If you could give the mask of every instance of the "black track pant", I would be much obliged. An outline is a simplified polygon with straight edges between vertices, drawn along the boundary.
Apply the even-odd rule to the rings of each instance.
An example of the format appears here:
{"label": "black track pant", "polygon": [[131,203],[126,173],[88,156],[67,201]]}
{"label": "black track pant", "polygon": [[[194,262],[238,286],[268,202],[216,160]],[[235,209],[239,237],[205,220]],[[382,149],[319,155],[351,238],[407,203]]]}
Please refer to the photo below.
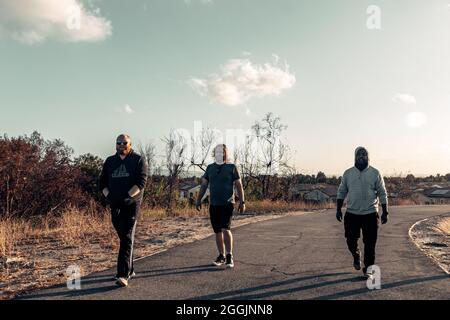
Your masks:
{"label": "black track pant", "polygon": [[374,213],[363,215],[358,215],[346,212],[344,220],[345,231],[345,235],[349,249],[355,259],[360,259],[360,251],[358,247],[358,241],[362,230],[364,246],[364,262],[365,270],[375,263],[375,252],[378,230],[378,213]]}
{"label": "black track pant", "polygon": [[127,278],[133,271],[133,249],[136,226],[139,214],[140,203],[136,203],[128,206],[123,205],[115,206],[111,206],[112,222],[120,240],[120,246],[117,263],[117,276]]}

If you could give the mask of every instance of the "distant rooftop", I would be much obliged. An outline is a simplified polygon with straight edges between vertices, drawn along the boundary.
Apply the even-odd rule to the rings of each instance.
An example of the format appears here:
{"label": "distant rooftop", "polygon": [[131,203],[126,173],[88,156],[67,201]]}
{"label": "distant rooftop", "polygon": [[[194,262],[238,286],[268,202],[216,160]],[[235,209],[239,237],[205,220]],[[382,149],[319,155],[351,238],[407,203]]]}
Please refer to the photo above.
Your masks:
{"label": "distant rooftop", "polygon": [[432,188],[431,189],[427,189],[423,192],[429,197],[444,198],[450,198],[450,188]]}

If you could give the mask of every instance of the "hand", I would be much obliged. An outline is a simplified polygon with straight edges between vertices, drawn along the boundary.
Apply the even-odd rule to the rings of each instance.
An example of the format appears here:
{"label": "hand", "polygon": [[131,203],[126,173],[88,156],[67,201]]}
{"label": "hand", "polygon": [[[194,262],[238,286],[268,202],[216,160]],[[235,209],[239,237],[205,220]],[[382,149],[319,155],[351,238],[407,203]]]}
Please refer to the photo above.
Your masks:
{"label": "hand", "polygon": [[245,212],[246,208],[245,203],[242,203],[242,201],[239,205],[238,209],[238,213],[241,214],[243,214]]}
{"label": "hand", "polygon": [[200,211],[201,209],[201,202],[196,202],[196,207],[197,211]]}
{"label": "hand", "polygon": [[342,217],[343,215],[341,210],[337,210],[336,215],[336,219],[340,222],[342,222]]}
{"label": "hand", "polygon": [[136,202],[136,200],[135,199],[131,197],[128,197],[123,200],[123,204],[127,205],[125,206],[130,206],[135,204]]}
{"label": "hand", "polygon": [[383,212],[382,216],[381,217],[381,222],[382,224],[386,224],[388,221],[388,212]]}

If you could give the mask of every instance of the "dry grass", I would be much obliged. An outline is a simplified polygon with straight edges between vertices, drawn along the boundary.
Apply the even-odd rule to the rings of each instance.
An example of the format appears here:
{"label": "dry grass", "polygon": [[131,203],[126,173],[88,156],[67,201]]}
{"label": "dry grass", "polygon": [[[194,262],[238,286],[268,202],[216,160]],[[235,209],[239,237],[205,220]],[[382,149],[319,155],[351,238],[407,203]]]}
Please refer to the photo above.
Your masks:
{"label": "dry grass", "polygon": [[[200,212],[195,209],[195,207],[191,208],[188,206],[184,207],[180,207],[174,208],[172,213],[169,217],[182,217],[186,218],[190,217],[205,216],[208,214],[207,208],[203,207]],[[162,208],[154,208],[150,209],[142,208],[141,213],[145,218],[149,218],[153,220],[161,220],[167,218],[166,209]]]}
{"label": "dry grass", "polygon": [[0,256],[9,256],[14,253],[18,243],[30,242],[37,243],[51,237],[67,245],[83,245],[85,238],[95,238],[100,235],[104,236],[107,234],[113,235],[114,231],[109,222],[109,216],[106,214],[96,214],[90,211],[83,211],[73,208],[69,208],[65,213],[57,217],[46,216],[29,219],[18,218],[14,219],[12,218],[0,220]]}
{"label": "dry grass", "polygon": [[405,199],[399,198],[395,198],[393,199],[389,199],[389,204],[392,206],[406,206],[421,205],[425,205],[425,203],[420,203],[422,202],[412,199]]}
{"label": "dry grass", "polygon": [[331,203],[322,204],[318,204],[301,202],[296,202],[276,201],[265,200],[261,201],[249,202],[246,206],[248,211],[256,214],[269,213],[274,213],[294,211],[300,211],[317,210],[335,208],[335,204]]}
{"label": "dry grass", "polygon": [[8,219],[0,220],[0,299],[10,297],[17,292],[40,287],[59,282],[65,275],[65,269],[72,264],[78,264],[83,265],[86,261],[106,260],[102,251],[111,251],[117,247],[115,234],[107,215],[95,214],[89,211],[82,211],[72,208],[59,217],[44,216],[27,220],[23,219]]}
{"label": "dry grass", "polygon": [[445,234],[450,235],[450,217],[448,217],[442,220],[438,223],[437,228]]}
{"label": "dry grass", "polygon": [[[319,204],[300,202],[273,201],[269,200],[263,200],[261,201],[250,201],[246,203],[246,211],[253,214],[259,214],[276,213],[294,211],[301,211],[327,209],[334,208],[335,204],[331,203]],[[171,216],[178,217],[208,216],[208,209],[204,205],[199,213],[195,207],[185,206],[187,207],[175,208]],[[157,208],[155,209],[142,209],[143,214],[147,217],[155,219],[162,219],[166,218],[166,211],[162,208]],[[236,209],[237,205],[235,205]]]}
{"label": "dry grass", "polygon": [[0,220],[0,263],[3,263],[2,258],[6,256],[6,254],[10,252],[14,249],[14,245],[16,241],[14,237],[15,232],[13,231],[17,228],[15,224],[14,224],[8,219],[2,219],[4,220]]}

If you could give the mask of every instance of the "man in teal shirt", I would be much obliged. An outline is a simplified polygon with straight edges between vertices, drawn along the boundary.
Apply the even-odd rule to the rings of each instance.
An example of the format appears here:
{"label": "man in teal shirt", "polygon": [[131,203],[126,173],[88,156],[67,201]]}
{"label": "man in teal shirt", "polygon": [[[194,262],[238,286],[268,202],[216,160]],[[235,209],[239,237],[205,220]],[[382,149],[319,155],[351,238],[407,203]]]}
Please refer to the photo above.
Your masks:
{"label": "man in teal shirt", "polygon": [[239,173],[235,164],[229,163],[227,159],[228,150],[225,144],[219,144],[214,151],[214,155],[216,162],[208,166],[202,178],[202,182],[201,189],[199,193],[196,206],[199,211],[201,207],[201,201],[209,186],[210,190],[210,205],[209,209],[211,222],[216,238],[216,243],[219,254],[213,265],[220,266],[224,264],[229,268],[234,268],[233,253],[233,237],[230,228],[234,208],[235,200],[234,188],[236,188],[239,200],[239,205],[238,209],[239,213],[243,213],[245,209],[244,193]]}

